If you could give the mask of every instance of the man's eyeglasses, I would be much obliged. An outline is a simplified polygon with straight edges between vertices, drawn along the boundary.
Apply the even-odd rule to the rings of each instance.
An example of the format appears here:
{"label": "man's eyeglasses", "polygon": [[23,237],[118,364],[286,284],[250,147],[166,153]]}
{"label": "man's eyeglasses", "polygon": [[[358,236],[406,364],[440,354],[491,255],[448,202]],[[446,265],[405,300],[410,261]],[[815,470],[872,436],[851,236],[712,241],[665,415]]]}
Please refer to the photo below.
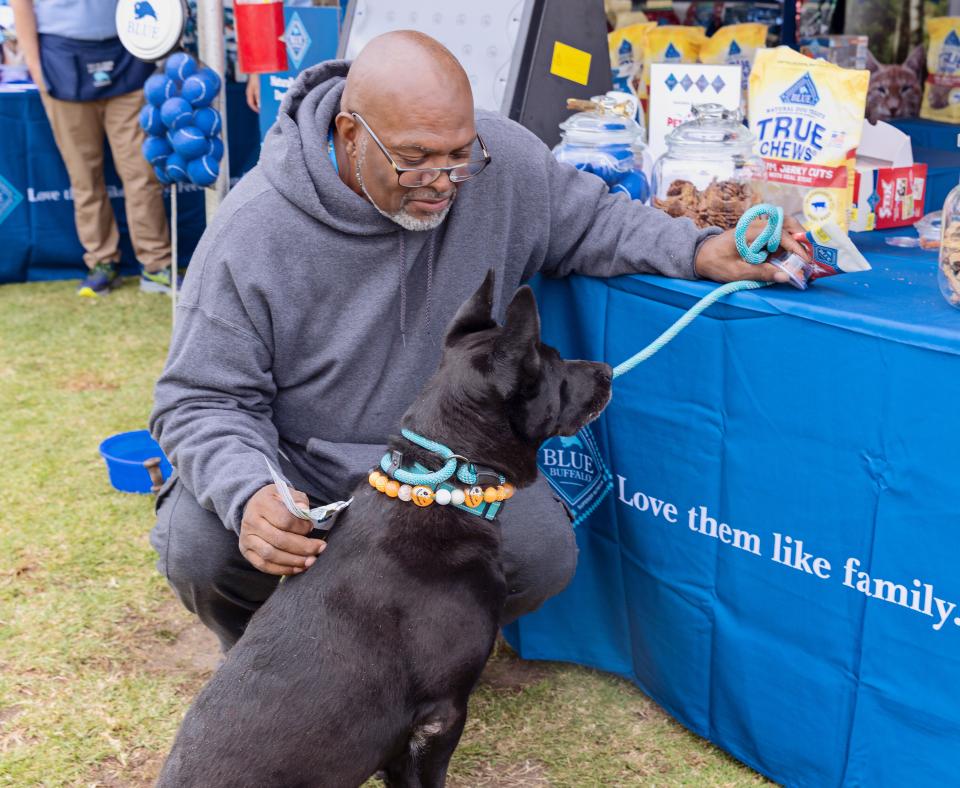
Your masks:
{"label": "man's eyeglasses", "polygon": [[426,168],[410,168],[400,167],[363,118],[354,111],[351,116],[361,123],[385,156],[397,174],[399,185],[408,188],[424,187],[434,182],[440,177],[441,173],[446,172],[451,182],[458,183],[468,180],[481,172],[490,163],[491,157],[478,133],[477,140],[482,158],[451,166]]}

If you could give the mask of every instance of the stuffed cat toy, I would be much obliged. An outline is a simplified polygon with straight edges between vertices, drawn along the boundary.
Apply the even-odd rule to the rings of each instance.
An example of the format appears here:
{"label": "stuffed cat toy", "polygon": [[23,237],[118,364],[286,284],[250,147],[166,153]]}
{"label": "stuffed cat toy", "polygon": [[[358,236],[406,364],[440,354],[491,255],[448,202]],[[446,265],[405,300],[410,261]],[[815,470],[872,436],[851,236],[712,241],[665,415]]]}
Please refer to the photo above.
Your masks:
{"label": "stuffed cat toy", "polygon": [[887,121],[893,118],[916,117],[919,113],[923,90],[922,82],[926,56],[922,44],[915,48],[901,65],[881,65],[868,50],[867,67],[871,74],[866,103],[866,118],[873,125],[879,120]]}

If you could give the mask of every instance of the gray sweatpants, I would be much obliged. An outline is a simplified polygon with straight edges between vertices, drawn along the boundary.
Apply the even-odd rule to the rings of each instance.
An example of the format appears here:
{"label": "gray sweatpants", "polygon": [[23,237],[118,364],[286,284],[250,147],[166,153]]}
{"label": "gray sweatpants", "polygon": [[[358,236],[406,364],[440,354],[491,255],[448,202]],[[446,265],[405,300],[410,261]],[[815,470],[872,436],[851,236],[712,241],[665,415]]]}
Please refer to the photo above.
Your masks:
{"label": "gray sweatpants", "polygon": [[[202,507],[178,479],[174,478],[161,492],[157,504],[157,521],[150,535],[151,543],[159,555],[158,568],[165,576],[182,603],[216,634],[225,653],[240,638],[250,618],[276,588],[280,578],[256,570],[240,553],[237,534],[224,526],[216,514]],[[544,601],[563,590],[572,578],[576,565],[577,549],[569,514],[541,475],[535,484],[518,492],[498,517],[502,539],[502,560],[508,592],[502,623],[506,624],[540,607]],[[323,571],[324,556],[320,555],[309,571]]]}

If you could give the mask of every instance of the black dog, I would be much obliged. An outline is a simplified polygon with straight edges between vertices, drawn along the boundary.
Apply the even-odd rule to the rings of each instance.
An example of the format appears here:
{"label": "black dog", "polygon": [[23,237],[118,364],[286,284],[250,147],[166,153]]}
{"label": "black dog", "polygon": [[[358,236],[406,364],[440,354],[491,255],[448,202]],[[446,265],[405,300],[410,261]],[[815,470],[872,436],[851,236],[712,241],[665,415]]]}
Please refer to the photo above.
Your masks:
{"label": "black dog", "polygon": [[[505,596],[497,524],[449,505],[421,507],[380,494],[365,482],[356,489],[352,506],[339,514],[323,557],[314,569],[286,580],[253,617],[246,631],[188,711],[158,782],[165,788],[357,786],[380,770],[388,786],[443,786],[450,759],[465,725],[468,698],[492,649]],[[447,331],[440,368],[402,419],[402,425],[498,471],[519,489],[535,481],[537,447],[551,435],[572,435],[599,414],[610,399],[612,375],[608,364],[562,360],[556,350],[540,343],[539,319],[532,290],[523,286],[514,297],[501,329],[492,318],[493,272],[458,312]],[[399,437],[389,447],[402,451],[405,459],[435,470],[443,463],[437,456]]]}

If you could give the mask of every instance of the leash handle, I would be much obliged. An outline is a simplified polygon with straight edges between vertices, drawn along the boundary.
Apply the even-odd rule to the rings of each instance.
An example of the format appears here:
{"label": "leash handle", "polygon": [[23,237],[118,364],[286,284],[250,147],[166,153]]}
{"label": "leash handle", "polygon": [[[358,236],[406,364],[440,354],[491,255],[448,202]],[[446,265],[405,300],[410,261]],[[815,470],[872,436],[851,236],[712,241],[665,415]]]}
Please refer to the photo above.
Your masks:
{"label": "leash handle", "polygon": [[[745,212],[737,223],[734,234],[737,249],[741,257],[747,262],[753,264],[760,264],[766,261],[769,255],[777,251],[779,247],[782,233],[784,216],[782,208],[768,204],[759,204],[752,207]],[[752,243],[747,242],[746,237],[747,229],[752,222],[761,217],[767,217],[768,221],[766,226]]]}

